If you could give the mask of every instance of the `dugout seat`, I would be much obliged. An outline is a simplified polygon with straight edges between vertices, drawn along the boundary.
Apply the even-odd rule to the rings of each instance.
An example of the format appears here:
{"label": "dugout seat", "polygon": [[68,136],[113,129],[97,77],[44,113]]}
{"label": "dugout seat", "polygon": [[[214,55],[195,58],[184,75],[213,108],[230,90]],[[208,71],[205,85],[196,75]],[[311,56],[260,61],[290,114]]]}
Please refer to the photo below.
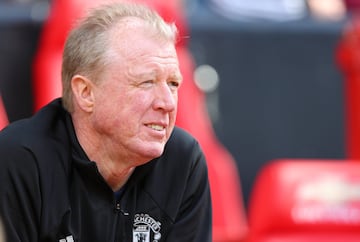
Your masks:
{"label": "dugout seat", "polygon": [[288,160],[284,159],[271,161],[262,168],[257,177],[250,197],[249,210],[249,235],[248,242],[353,242],[360,241],[360,162],[353,162],[345,160]]}
{"label": "dugout seat", "polygon": [[0,95],[0,130],[2,129],[9,123],[6,111],[4,104],[2,100],[2,98]]}
{"label": "dugout seat", "polygon": [[349,159],[360,159],[360,94],[360,40],[360,13],[350,18],[339,41],[336,51],[336,57],[337,63],[344,77],[344,96],[345,124],[346,157]]}
{"label": "dugout seat", "polygon": [[[167,21],[175,22],[179,30],[180,38],[176,46],[184,81],[179,93],[177,125],[187,130],[197,138],[204,151],[207,160],[213,207],[213,242],[240,242],[244,240],[248,230],[246,216],[243,204],[242,191],[235,161],[231,155],[217,139],[206,110],[204,94],[197,88],[193,80],[194,61],[187,47],[188,33],[185,16],[180,0],[163,1],[159,0],[138,0],[134,2],[143,2],[156,9],[163,17]],[[53,0],[49,17],[45,23],[40,38],[38,50],[34,62],[34,112],[39,109],[54,98],[61,96],[61,79],[60,75],[62,51],[66,36],[75,20],[84,15],[87,9],[94,6],[109,1],[105,0]]]}

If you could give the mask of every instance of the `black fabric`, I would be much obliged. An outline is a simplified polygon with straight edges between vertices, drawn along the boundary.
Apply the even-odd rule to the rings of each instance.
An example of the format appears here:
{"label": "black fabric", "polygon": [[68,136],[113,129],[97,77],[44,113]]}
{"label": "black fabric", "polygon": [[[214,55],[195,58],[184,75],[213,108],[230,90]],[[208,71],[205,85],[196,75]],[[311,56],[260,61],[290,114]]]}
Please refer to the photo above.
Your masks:
{"label": "black fabric", "polygon": [[175,128],[162,156],[136,168],[129,180],[120,200],[117,202],[115,195],[99,173],[95,162],[89,160],[76,138],[72,125],[70,115],[62,108],[61,99],[56,99],[31,118],[14,122],[0,133],[0,215],[5,226],[8,241],[14,242],[21,241],[87,241],[134,241],[133,237],[145,235],[140,231],[145,230],[151,241],[195,241],[202,242],[211,241],[211,206],[206,164],[203,154],[197,142],[183,130]]}

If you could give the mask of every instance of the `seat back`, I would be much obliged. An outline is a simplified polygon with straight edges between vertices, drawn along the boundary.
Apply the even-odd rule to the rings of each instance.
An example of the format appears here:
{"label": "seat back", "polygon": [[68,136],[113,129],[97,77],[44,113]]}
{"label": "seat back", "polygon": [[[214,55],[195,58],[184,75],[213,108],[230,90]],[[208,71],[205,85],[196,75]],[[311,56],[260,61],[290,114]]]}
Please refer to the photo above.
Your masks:
{"label": "seat back", "polygon": [[360,94],[359,96],[360,88],[360,15],[356,15],[349,20],[339,41],[336,51],[336,58],[339,68],[342,72],[344,79],[344,97],[345,123],[346,157],[349,159],[360,159]]}
{"label": "seat back", "polygon": [[0,95],[0,130],[6,126],[9,122],[7,116],[6,110],[2,100],[2,98]]}
{"label": "seat back", "polygon": [[264,166],[257,177],[250,197],[249,210],[249,222],[250,230],[248,242],[327,242],[351,242],[360,241],[360,162],[333,160],[274,160]]}

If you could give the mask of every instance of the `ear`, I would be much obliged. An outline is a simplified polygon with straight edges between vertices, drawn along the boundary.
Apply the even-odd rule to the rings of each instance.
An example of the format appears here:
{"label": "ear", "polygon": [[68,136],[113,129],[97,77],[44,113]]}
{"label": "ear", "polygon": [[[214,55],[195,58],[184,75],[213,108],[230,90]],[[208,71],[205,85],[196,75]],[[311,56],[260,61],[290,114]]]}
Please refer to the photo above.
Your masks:
{"label": "ear", "polygon": [[92,112],[93,106],[94,106],[94,102],[93,83],[89,79],[83,76],[79,75],[75,75],[72,79],[71,82],[72,92],[73,92],[75,104],[81,109],[86,112]]}

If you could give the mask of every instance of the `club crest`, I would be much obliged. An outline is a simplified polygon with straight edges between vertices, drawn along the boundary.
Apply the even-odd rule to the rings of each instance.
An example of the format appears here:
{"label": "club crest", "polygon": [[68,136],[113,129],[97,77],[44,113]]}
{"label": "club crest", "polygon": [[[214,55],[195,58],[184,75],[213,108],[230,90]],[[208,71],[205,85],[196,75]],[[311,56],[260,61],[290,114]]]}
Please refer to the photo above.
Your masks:
{"label": "club crest", "polygon": [[147,214],[136,214],[134,218],[133,231],[133,242],[159,242],[161,235],[160,231],[161,227],[161,223],[157,221],[151,217]]}

